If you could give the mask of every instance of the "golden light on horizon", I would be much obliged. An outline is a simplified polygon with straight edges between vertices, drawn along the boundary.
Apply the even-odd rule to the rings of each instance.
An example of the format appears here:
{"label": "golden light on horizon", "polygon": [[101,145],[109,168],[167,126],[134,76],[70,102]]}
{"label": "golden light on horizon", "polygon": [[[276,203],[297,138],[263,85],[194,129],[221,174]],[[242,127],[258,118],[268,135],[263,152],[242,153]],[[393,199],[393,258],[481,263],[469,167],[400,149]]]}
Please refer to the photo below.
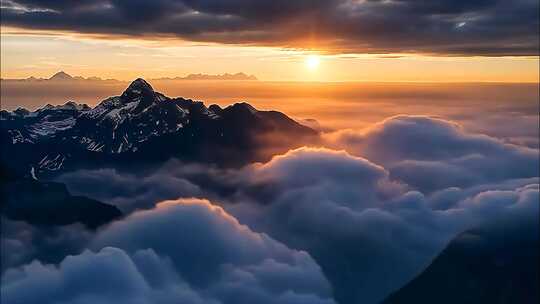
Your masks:
{"label": "golden light on horizon", "polygon": [[305,62],[306,66],[309,70],[313,71],[317,69],[320,63],[320,60],[318,56],[314,55],[309,55],[311,56],[306,57]]}
{"label": "golden light on horizon", "polygon": [[141,76],[148,78],[174,77],[200,73],[207,74],[218,74],[244,72],[264,81],[293,81],[358,82],[369,81],[392,82],[526,82],[539,83],[538,57],[518,57],[514,56],[494,57],[445,57],[414,54],[322,54],[313,51],[286,49],[275,47],[229,45],[214,43],[200,43],[129,38],[105,40],[98,37],[66,32],[18,30],[0,26],[2,32],[0,77],[5,78],[26,78],[30,77],[47,78],[62,69],[73,76],[111,78],[129,81]]}

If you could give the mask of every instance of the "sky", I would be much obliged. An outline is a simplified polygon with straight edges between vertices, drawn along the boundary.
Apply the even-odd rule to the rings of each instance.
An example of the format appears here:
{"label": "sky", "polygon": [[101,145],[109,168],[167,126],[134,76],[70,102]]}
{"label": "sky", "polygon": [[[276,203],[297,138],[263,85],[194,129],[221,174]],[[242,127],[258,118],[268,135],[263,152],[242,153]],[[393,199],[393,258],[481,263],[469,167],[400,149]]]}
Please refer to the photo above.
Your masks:
{"label": "sky", "polygon": [[253,1],[234,0],[223,6],[221,1],[128,1],[89,0],[76,2],[62,1],[2,0],[1,78],[49,77],[59,70],[86,77],[92,76],[129,80],[138,77],[152,78],[181,76],[193,73],[219,74],[242,72],[255,75],[262,81],[357,81],[498,82],[538,82],[538,4],[537,0],[501,1],[490,0],[468,1],[420,1],[404,0],[382,1],[373,0],[299,1]]}
{"label": "sky", "polygon": [[[539,0],[1,0],[1,97],[0,160],[1,169],[15,166],[26,178],[3,175],[0,194],[7,210],[52,210],[53,221],[72,224],[57,226],[36,225],[31,218],[41,218],[31,211],[19,218],[6,212],[0,215],[0,296],[3,304],[82,303],[285,304],[377,304],[418,276],[459,235],[466,236],[470,255],[460,255],[459,262],[468,263],[478,256],[477,248],[496,247],[478,231],[504,228],[504,249],[519,252],[510,240],[538,233],[540,199],[539,74]],[[94,231],[68,215],[78,210],[83,219],[103,216],[72,205],[73,195],[84,202],[87,198],[115,206],[123,215]],[[241,72],[258,77],[259,81],[190,80],[155,79],[199,73],[218,74]],[[474,284],[474,271],[455,273],[457,296],[482,293]],[[12,78],[49,77],[60,70],[73,76],[113,78],[121,81],[61,80],[17,81]],[[479,273],[508,278],[508,289],[489,287],[505,295],[527,293],[517,278],[482,268]],[[234,159],[263,153],[266,157],[244,159],[238,167],[227,167],[228,161],[202,161],[226,155]],[[71,101],[88,104],[92,109],[75,105]],[[505,228],[519,226],[520,231]]]}

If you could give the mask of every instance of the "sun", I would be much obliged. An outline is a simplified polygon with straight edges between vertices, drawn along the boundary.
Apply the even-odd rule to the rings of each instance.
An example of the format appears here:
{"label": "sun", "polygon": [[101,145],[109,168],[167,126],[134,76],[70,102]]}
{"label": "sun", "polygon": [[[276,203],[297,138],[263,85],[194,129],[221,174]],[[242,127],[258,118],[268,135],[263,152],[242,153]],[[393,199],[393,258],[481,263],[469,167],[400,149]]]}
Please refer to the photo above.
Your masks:
{"label": "sun", "polygon": [[306,57],[305,62],[307,68],[312,71],[317,69],[320,63],[320,60],[318,56],[314,55],[309,55],[311,56]]}

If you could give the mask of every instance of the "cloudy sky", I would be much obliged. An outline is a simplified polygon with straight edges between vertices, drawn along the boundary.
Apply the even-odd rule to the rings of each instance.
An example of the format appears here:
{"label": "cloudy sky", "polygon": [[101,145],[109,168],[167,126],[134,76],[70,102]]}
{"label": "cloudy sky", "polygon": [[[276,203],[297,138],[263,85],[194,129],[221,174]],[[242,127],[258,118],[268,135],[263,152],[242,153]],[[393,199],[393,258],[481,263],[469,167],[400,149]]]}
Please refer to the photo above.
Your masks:
{"label": "cloudy sky", "polygon": [[440,0],[427,2],[414,0],[254,1],[235,0],[231,1],[175,1],[121,1],[111,0],[53,1],[2,0],[2,78],[12,78],[34,76],[49,76],[60,68],[77,75],[130,79],[136,76],[155,77],[174,76],[197,73],[247,72],[265,80],[287,80],[348,81],[368,80],[383,81],[489,81],[538,82],[538,0],[503,1],[499,0],[453,1]]}
{"label": "cloudy sky", "polygon": [[[64,184],[72,195],[88,197],[115,206],[123,215],[94,230],[79,222],[64,226],[43,226],[5,215],[0,216],[0,297],[7,304],[61,303],[222,304],[254,303],[269,304],[377,304],[419,275],[457,236],[473,230],[520,226],[519,236],[533,232],[538,245],[539,206],[539,4],[538,0],[177,0],[1,0],[1,42],[2,110],[12,111],[20,107],[36,110],[48,103],[57,105],[72,100],[103,108],[116,106],[116,99],[135,77],[155,78],[181,76],[192,73],[220,74],[242,72],[255,75],[262,81],[150,81],[156,92],[227,106],[243,100],[260,110],[276,110],[318,131],[315,138],[255,162],[229,168],[220,163],[193,163],[172,157],[150,167],[141,160],[130,162],[129,167],[113,164],[68,167],[54,173],[52,181]],[[116,78],[123,81],[11,81],[4,78],[49,77],[60,70],[86,77]],[[109,113],[112,121],[137,115],[120,103]],[[33,132],[46,131],[49,124],[34,124],[34,114],[27,115]],[[26,203],[33,209],[45,206],[38,195]],[[472,248],[487,243],[480,235],[468,240]],[[14,147],[20,144],[5,132],[0,137]],[[157,96],[151,107],[170,102]],[[8,162],[20,150],[7,150]],[[28,145],[34,153],[51,153]],[[139,110],[139,99],[127,105]],[[248,106],[249,115],[262,115]],[[144,92],[155,96],[147,85]],[[152,145],[147,151],[161,152]]]}

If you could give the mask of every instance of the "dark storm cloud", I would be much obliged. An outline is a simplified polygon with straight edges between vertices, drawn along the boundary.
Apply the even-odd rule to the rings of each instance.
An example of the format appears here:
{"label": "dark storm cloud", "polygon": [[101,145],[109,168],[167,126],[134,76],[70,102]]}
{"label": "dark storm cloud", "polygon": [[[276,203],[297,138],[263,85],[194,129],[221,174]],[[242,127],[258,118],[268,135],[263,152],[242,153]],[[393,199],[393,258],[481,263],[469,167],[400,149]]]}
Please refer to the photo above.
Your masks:
{"label": "dark storm cloud", "polygon": [[314,48],[319,48],[339,53],[394,52],[428,53],[444,55],[538,55],[538,0],[501,1],[496,0],[456,1],[445,0],[431,1],[403,0],[385,1],[374,0],[366,1],[341,0],[327,1],[290,1],[278,0],[251,1],[243,0],[220,1],[214,0],[194,1],[190,0],[128,1],[81,1],[76,3],[69,1],[38,1],[16,0],[3,2],[2,15],[2,24],[32,29],[66,30],[95,34],[121,34],[137,36],[152,36],[159,35],[184,38],[188,40]]}

